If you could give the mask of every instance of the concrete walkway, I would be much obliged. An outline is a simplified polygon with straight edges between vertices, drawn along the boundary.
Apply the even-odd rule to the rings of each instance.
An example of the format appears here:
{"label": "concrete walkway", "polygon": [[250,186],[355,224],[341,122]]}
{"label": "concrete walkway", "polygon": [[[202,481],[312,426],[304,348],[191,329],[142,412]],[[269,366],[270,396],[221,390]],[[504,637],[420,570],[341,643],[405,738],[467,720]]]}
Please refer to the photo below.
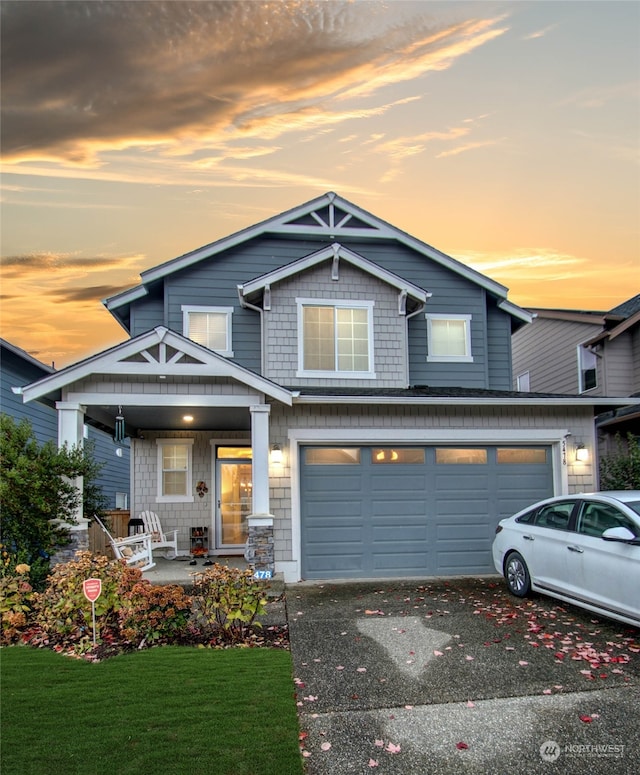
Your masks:
{"label": "concrete walkway", "polygon": [[596,618],[540,597],[522,601],[508,595],[500,579],[491,579],[362,584],[301,584],[287,586],[286,596],[299,716],[308,775],[341,775],[376,772],[403,775],[432,775],[541,773],[629,775],[640,770],[639,702],[640,651],[638,630]]}

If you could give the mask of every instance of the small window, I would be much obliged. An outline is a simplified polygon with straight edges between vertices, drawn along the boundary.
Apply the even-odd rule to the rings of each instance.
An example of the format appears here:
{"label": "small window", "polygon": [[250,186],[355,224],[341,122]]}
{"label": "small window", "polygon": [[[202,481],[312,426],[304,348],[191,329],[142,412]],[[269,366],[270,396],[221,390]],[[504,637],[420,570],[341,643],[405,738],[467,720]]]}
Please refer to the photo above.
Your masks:
{"label": "small window", "polygon": [[425,460],[425,451],[421,448],[394,447],[392,448],[374,448],[372,451],[372,463],[377,464],[424,464]]}
{"label": "small window", "polygon": [[530,373],[531,372],[527,371],[517,376],[517,390],[520,392],[530,392]]}
{"label": "small window", "polygon": [[436,449],[436,464],[469,465],[467,464],[487,464],[487,450],[482,448],[449,448],[445,447]]}
{"label": "small window", "polygon": [[583,392],[597,387],[597,358],[594,352],[590,349],[579,345],[578,350],[579,376],[579,392]]}
{"label": "small window", "polygon": [[426,314],[427,326],[428,350],[427,361],[440,362],[473,362],[471,351],[470,315],[452,315]]}
{"label": "small window", "polygon": [[158,439],[158,487],[157,502],[193,502],[191,491],[192,453],[193,439]]}
{"label": "small window", "polygon": [[536,517],[535,524],[538,527],[542,527],[560,530],[568,530],[570,519],[575,504],[572,500],[566,502],[554,503],[541,507]]}
{"label": "small window", "polygon": [[299,360],[298,376],[332,377],[338,374],[342,377],[361,378],[374,378],[373,367],[373,302],[357,302],[347,301],[341,302],[307,299],[297,299],[298,311],[298,338]]}
{"label": "small window", "polygon": [[497,448],[497,464],[546,464],[547,460],[547,451],[543,448]]}
{"label": "small window", "polygon": [[307,465],[356,465],[360,464],[360,448],[340,448],[324,447],[322,448],[309,448],[305,450],[305,461]]}
{"label": "small window", "polygon": [[231,326],[233,307],[211,307],[182,305],[183,317],[183,334],[193,341],[206,347],[222,355],[229,357],[233,357],[232,344],[232,330]]}

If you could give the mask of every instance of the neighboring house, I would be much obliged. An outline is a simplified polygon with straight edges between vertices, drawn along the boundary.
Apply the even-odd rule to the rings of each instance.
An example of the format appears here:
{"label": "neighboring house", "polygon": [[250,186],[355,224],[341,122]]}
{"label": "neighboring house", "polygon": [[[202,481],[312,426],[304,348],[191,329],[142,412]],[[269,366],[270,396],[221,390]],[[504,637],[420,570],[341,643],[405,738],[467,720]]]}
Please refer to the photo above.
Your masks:
{"label": "neighboring house", "polygon": [[576,445],[594,450],[594,414],[619,405],[603,397],[520,393],[512,390],[511,335],[532,317],[507,299],[508,289],[331,192],[256,225],[144,272],[139,286],[104,301],[107,308],[129,334],[130,340],[24,387],[24,401],[56,400],[62,441],[76,441],[86,415],[112,426],[121,406],[133,449],[131,511],[154,510],[165,529],[180,529],[179,550],[186,555],[203,538],[211,555],[242,554],[249,534],[247,557],[257,550],[275,553],[275,567],[287,580],[442,575],[493,572],[490,549],[497,520],[544,496],[595,488],[594,461],[576,461]]}
{"label": "neighboring house", "polygon": [[[640,396],[640,293],[607,312],[528,308],[534,321],[513,334],[513,351],[514,388],[522,390],[599,396],[634,397]],[[636,404],[613,409],[598,416],[597,425],[600,452],[605,454],[615,448],[615,434],[620,433],[624,438],[628,432],[640,437],[640,410]]]}
{"label": "neighboring house", "polygon": [[[50,441],[58,443],[58,417],[55,405],[48,401],[24,403],[21,396],[14,393],[12,388],[22,386],[56,373],[55,369],[40,362],[18,347],[0,338],[0,411],[12,417],[17,421],[28,419],[37,440],[40,444]],[[116,444],[110,434],[92,426],[87,423],[83,429],[83,438],[93,443],[93,457],[102,467],[96,482],[106,497],[108,509],[127,508],[129,495],[130,459],[129,442]]]}

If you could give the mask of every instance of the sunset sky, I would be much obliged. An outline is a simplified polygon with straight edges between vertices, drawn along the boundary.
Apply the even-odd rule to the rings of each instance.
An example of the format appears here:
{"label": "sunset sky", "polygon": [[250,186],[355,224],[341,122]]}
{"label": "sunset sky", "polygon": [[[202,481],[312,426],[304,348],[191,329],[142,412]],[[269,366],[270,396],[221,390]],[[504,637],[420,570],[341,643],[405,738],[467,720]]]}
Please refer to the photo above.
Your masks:
{"label": "sunset sky", "polygon": [[140,272],[331,190],[510,288],[510,300],[519,305],[607,310],[640,292],[640,4],[636,2],[453,2],[356,0],[352,2],[190,2],[18,2],[2,0],[2,336],[57,369],[127,339],[100,300],[139,283]]}

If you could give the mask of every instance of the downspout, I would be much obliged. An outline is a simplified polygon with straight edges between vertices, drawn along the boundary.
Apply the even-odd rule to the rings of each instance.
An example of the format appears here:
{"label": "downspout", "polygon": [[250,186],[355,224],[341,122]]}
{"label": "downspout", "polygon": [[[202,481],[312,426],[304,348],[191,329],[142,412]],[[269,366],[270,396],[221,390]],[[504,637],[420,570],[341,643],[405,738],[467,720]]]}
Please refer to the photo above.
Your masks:
{"label": "downspout", "polygon": [[245,299],[243,286],[239,284],[237,287],[238,296],[241,307],[256,311],[260,314],[261,340],[261,372],[262,376],[265,376],[265,360],[266,350],[264,338],[265,339],[263,309],[250,303]]}
{"label": "downspout", "polygon": [[[417,308],[412,313],[408,314],[405,313],[406,324],[405,329],[405,353],[406,375],[405,383],[409,388],[410,384],[410,373],[409,354],[408,331],[408,321],[412,318],[423,312],[426,306],[426,301],[419,303]],[[426,297],[427,301],[431,298],[432,293],[427,293]]]}

